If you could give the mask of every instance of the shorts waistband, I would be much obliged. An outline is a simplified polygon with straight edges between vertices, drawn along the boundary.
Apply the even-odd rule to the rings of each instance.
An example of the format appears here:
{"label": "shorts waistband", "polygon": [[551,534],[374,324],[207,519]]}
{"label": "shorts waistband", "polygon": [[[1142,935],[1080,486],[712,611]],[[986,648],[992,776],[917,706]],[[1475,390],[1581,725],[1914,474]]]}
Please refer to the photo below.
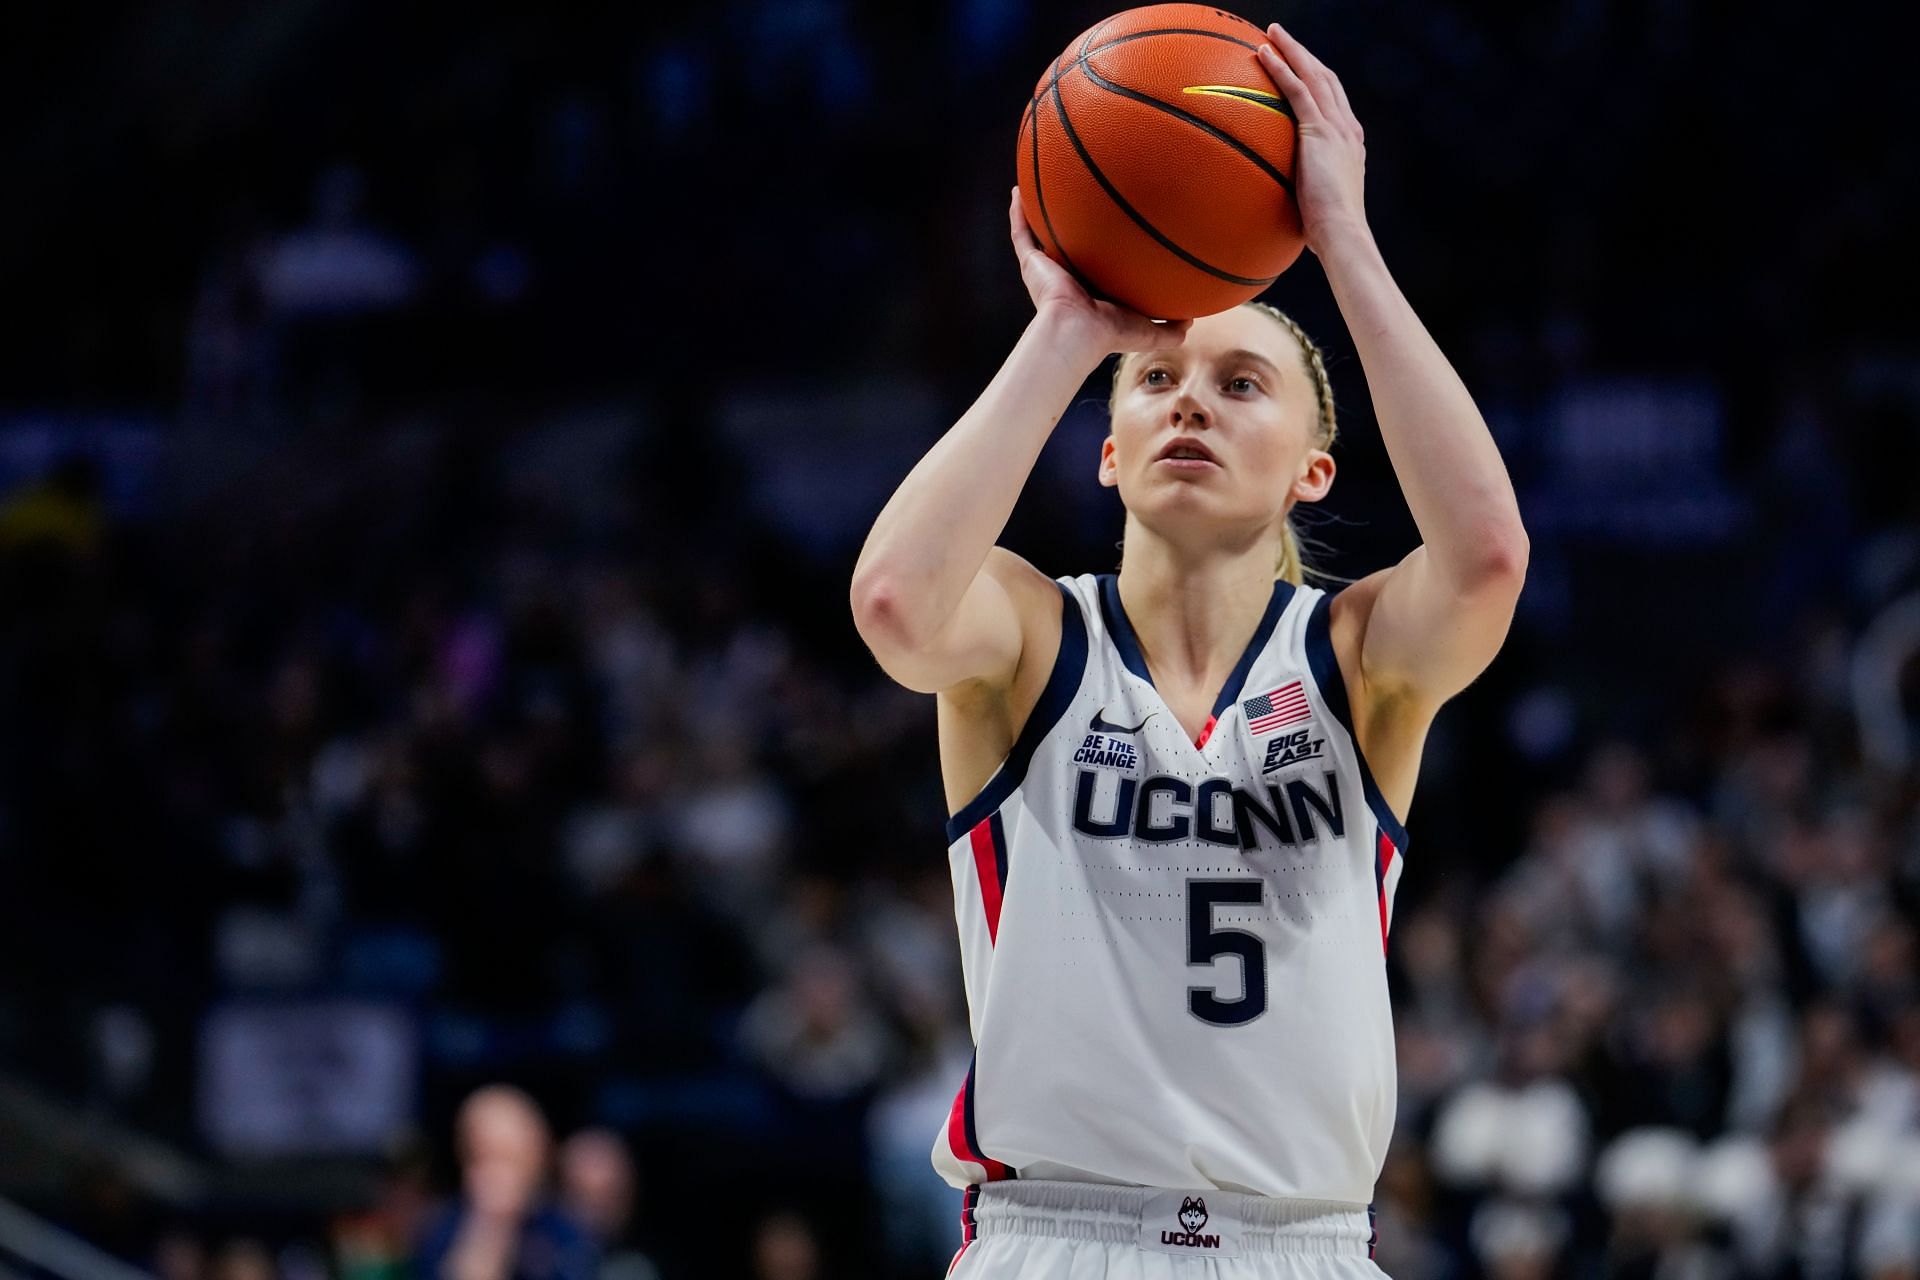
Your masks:
{"label": "shorts waistband", "polygon": [[[1240,1252],[1312,1254],[1369,1257],[1374,1231],[1368,1207],[1347,1202],[1258,1196],[1215,1189],[1185,1190],[1062,1181],[1020,1179],[979,1184],[979,1193],[970,1210],[978,1236],[1023,1235],[1138,1245],[1159,1226],[1181,1233],[1180,1211],[1187,1209],[1189,1227],[1197,1219],[1236,1231]],[[1165,1225],[1147,1220],[1149,1215],[1170,1217]]]}

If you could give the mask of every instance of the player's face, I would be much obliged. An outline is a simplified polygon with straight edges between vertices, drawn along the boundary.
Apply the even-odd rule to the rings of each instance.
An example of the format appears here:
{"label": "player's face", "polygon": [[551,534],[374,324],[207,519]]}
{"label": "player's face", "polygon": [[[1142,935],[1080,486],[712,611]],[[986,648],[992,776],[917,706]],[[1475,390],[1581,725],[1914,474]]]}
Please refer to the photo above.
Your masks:
{"label": "player's face", "polygon": [[[1274,525],[1296,501],[1318,501],[1333,479],[1333,459],[1318,446],[1318,403],[1303,355],[1293,336],[1269,315],[1243,307],[1194,321],[1181,347],[1168,351],[1125,356],[1114,398],[1109,438],[1102,445],[1099,483],[1119,488],[1125,507],[1139,519],[1179,521],[1188,516],[1255,530]],[[1194,462],[1167,456],[1176,439],[1194,441],[1211,458]]]}

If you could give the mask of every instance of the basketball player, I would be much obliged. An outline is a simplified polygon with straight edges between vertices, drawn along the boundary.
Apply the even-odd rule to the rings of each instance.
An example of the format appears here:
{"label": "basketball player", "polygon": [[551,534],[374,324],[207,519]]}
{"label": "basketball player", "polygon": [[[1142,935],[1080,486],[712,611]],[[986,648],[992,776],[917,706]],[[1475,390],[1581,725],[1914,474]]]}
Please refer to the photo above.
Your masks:
{"label": "basketball player", "polygon": [[[1383,436],[1423,542],[1401,561],[1331,595],[1306,584],[1289,512],[1326,496],[1334,479],[1334,408],[1320,353],[1290,319],[1254,304],[1186,323],[1157,324],[1090,297],[1042,252],[1013,199],[1011,235],[1037,314],[983,395],[910,473],[876,521],[856,568],[850,596],[859,629],[883,669],[907,688],[937,694],[938,739],[951,819],[947,828],[976,1058],[935,1143],[934,1165],[963,1195],[962,1244],[948,1273],[957,1278],[1375,1276],[1369,1205],[1393,1127],[1397,1082],[1384,957],[1423,739],[1438,708],[1484,669],[1504,641],[1529,552],[1505,467],[1470,396],[1387,272],[1363,216],[1363,135],[1336,76],[1277,25],[1258,57],[1298,115],[1298,191],[1308,247],[1319,256],[1363,363]],[[1092,369],[1120,351],[1097,475],[1127,509],[1120,571],[1051,579],[994,543],[1045,440]]]}

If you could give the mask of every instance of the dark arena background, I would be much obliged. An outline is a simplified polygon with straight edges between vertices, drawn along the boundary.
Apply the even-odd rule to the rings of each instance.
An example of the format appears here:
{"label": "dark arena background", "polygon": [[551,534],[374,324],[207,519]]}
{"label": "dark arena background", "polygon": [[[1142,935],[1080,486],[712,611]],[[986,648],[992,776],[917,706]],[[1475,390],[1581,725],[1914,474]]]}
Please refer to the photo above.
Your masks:
{"label": "dark arena background", "polygon": [[[1031,312],[1005,232],[1016,123],[1036,74],[1108,5],[1007,0],[762,0],[595,8],[158,2],[119,10],[47,5],[9,11],[0,64],[0,1276],[10,1280],[506,1280],[446,1242],[467,1198],[521,1175],[545,1178],[524,1228],[545,1250],[521,1275],[610,1280],[939,1276],[959,1241],[959,1200],[927,1160],[969,1056],[930,699],[888,682],[853,631],[847,585],[861,538],[893,487],[987,381]],[[1920,150],[1912,142],[1909,49],[1891,20],[1830,8],[1679,0],[1291,0],[1272,12],[1342,76],[1367,131],[1369,216],[1389,266],[1476,396],[1513,474],[1533,545],[1528,587],[1501,658],[1439,718],[1425,756],[1390,953],[1402,1090],[1396,1140],[1378,1188],[1379,1265],[1396,1280],[1920,1276],[1920,311]],[[1358,578],[1415,545],[1349,339],[1311,254],[1268,292],[1327,347],[1342,417],[1339,483],[1310,528],[1328,573]],[[1048,446],[1003,541],[1051,575],[1113,569],[1121,508],[1093,479],[1105,390],[1096,377]]]}

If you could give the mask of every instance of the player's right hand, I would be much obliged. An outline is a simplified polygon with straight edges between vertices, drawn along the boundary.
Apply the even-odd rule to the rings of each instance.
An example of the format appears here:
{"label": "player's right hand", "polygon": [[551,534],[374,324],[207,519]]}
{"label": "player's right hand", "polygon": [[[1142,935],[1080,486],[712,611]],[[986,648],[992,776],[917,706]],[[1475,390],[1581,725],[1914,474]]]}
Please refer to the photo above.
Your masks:
{"label": "player's right hand", "polygon": [[1051,314],[1082,331],[1091,342],[1099,342],[1108,352],[1135,352],[1179,347],[1192,321],[1186,320],[1159,322],[1114,303],[1093,299],[1072,275],[1045,253],[1025,218],[1017,185],[1012,191],[1010,210],[1011,235],[1023,279],[1038,314]]}

